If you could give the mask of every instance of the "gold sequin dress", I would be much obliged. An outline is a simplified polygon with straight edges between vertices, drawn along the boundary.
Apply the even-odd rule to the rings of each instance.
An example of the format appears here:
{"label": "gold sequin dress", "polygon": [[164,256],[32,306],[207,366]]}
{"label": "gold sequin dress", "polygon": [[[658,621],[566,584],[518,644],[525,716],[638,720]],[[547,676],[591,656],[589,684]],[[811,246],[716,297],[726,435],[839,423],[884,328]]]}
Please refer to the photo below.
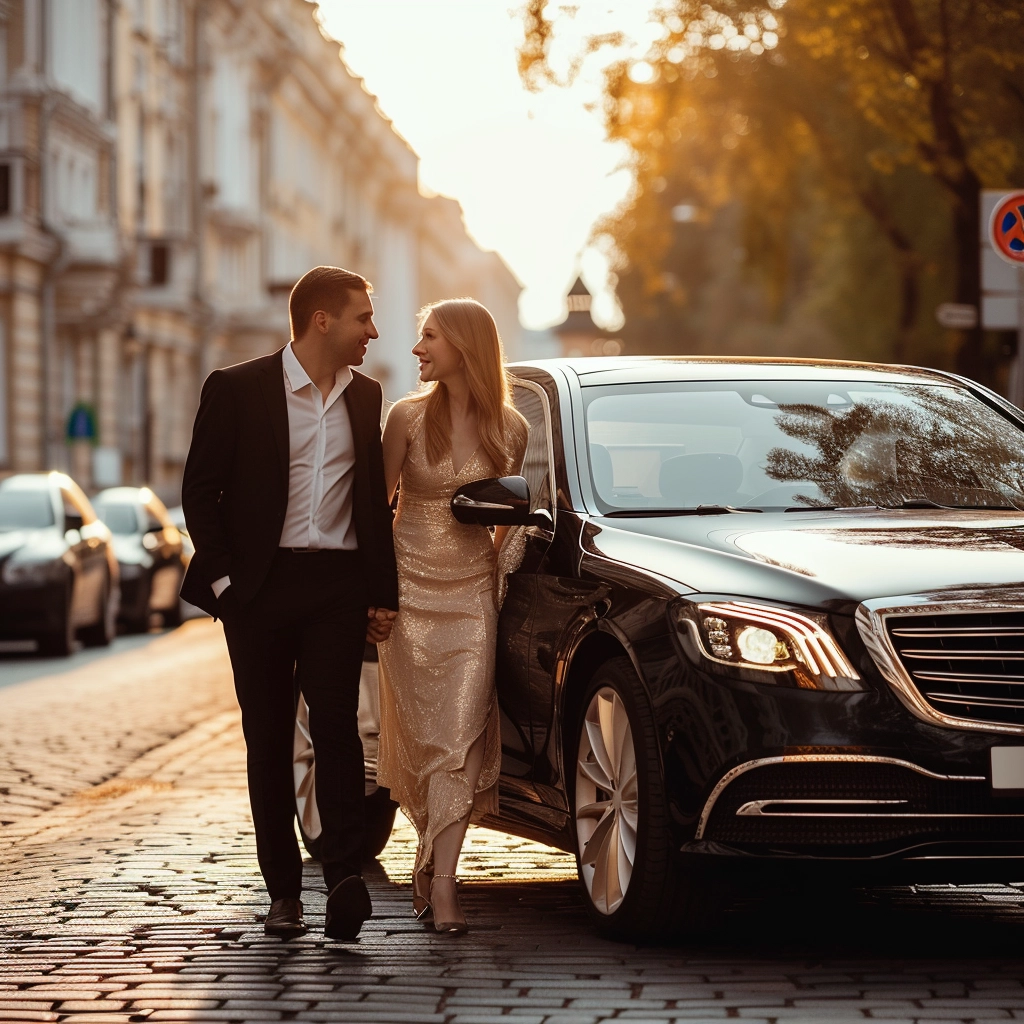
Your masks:
{"label": "gold sequin dress", "polygon": [[[450,455],[433,466],[428,461],[422,427],[425,402],[410,402],[408,449],[402,472],[394,535],[399,577],[399,612],[390,640],[378,645],[380,666],[380,740],[377,781],[388,789],[417,829],[420,841],[419,867],[431,860],[434,840],[438,833],[473,809],[476,815],[496,812],[501,750],[494,673],[497,615],[495,600],[495,553],[491,536],[484,526],[459,524],[450,511],[450,500],[457,487],[474,480],[500,475],[480,447],[456,474]],[[481,734],[486,737],[482,768],[475,793],[464,770],[467,753]],[[512,464],[521,465],[523,451],[517,451]]]}

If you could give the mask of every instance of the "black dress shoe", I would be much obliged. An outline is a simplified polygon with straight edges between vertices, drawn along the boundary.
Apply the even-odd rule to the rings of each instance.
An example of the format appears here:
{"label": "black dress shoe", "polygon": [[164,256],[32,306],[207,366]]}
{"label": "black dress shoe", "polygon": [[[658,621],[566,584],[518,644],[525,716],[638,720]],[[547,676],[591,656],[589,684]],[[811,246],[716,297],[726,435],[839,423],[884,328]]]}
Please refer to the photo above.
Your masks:
{"label": "black dress shoe", "polygon": [[301,901],[297,899],[283,898],[273,901],[264,924],[264,930],[265,934],[279,937],[283,939],[291,939],[305,934],[308,930],[303,917],[303,907]]}
{"label": "black dress shoe", "polygon": [[327,898],[324,932],[326,936],[337,941],[351,941],[357,937],[363,922],[371,917],[372,905],[368,891],[361,877],[353,875],[346,878],[332,889]]}

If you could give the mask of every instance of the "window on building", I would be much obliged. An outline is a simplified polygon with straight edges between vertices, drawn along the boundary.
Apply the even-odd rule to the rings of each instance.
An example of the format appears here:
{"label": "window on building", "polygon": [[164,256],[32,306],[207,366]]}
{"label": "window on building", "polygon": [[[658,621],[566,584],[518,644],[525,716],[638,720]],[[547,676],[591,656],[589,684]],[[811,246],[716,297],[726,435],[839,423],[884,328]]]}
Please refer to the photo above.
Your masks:
{"label": "window on building", "polygon": [[7,216],[12,212],[11,177],[11,165],[8,163],[0,163],[0,216]]}
{"label": "window on building", "polygon": [[167,243],[155,242],[150,245],[149,254],[149,283],[153,286],[162,286],[168,284],[170,279],[170,264],[171,256],[170,247]]}

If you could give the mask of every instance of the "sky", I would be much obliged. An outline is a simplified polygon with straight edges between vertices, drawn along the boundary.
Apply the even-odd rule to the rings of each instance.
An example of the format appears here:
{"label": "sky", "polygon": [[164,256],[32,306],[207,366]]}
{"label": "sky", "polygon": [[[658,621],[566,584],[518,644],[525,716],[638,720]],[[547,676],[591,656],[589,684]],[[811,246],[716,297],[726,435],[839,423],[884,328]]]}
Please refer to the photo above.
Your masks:
{"label": "sky", "polygon": [[[600,96],[601,57],[588,61],[574,86],[531,93],[523,88],[516,69],[516,47],[522,36],[520,0],[319,0],[324,30],[343,43],[345,61],[378,99],[380,107],[421,158],[421,188],[460,200],[469,232],[484,248],[497,250],[524,286],[519,315],[526,328],[539,329],[560,321],[565,313],[564,297],[579,270],[595,295],[593,318],[613,330],[622,320],[608,282],[608,258],[590,241],[594,223],[623,200],[631,184],[623,149],[605,141],[599,108],[588,109]],[[560,13],[560,46],[567,54],[586,34],[614,27],[633,31],[634,47],[644,48],[649,0],[580,0],[577,13]]]}

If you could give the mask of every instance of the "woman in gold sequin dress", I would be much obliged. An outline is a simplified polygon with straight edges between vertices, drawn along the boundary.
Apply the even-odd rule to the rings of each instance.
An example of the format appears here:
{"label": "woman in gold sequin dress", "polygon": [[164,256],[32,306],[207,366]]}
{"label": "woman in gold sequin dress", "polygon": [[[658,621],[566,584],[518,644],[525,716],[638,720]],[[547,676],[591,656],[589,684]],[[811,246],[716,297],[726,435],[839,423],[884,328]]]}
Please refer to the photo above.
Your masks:
{"label": "woman in gold sequin dress", "polygon": [[494,812],[501,753],[494,675],[497,615],[495,599],[496,552],[506,531],[500,527],[494,539],[484,526],[458,524],[448,505],[455,490],[469,481],[520,472],[529,428],[512,405],[499,334],[488,310],[472,299],[455,299],[429,305],[420,314],[420,340],[412,352],[418,357],[423,388],[392,407],[384,432],[384,461],[390,495],[400,485],[394,536],[399,573],[400,612],[389,640],[379,645],[381,676],[381,723],[378,777],[418,830],[419,844],[413,882],[415,911],[419,917],[432,908],[436,930],[457,933],[467,930],[455,883],[457,863],[471,812]]}

